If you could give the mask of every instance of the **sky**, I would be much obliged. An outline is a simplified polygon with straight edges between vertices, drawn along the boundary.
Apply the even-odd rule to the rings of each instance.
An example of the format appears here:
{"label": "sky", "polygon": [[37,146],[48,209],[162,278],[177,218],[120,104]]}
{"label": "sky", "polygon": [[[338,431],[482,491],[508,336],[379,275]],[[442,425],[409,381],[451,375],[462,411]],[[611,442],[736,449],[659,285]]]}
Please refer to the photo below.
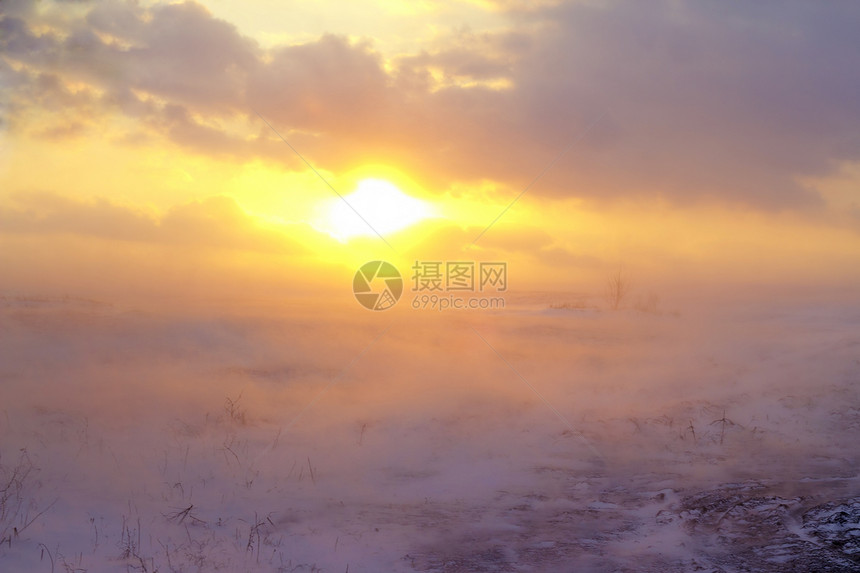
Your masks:
{"label": "sky", "polygon": [[91,2],[2,0],[0,6],[0,241],[1,288],[8,292],[116,296],[278,296],[343,289],[360,263],[388,259],[403,270],[416,260],[507,261],[512,283],[522,290],[596,291],[613,269],[625,268],[643,289],[687,285],[850,287],[858,283],[860,244],[860,78],[855,61],[860,49],[860,5],[853,2],[526,2],[515,0],[316,2],[307,1]]}

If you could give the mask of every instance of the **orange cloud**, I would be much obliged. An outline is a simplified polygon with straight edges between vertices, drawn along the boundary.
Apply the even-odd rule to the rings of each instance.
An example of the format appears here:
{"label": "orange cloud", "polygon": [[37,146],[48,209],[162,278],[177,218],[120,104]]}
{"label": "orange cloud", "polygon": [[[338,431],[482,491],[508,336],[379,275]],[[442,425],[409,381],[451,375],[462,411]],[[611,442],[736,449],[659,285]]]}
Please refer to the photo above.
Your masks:
{"label": "orange cloud", "polygon": [[231,197],[215,196],[202,200],[175,206],[158,219],[152,217],[139,210],[113,203],[103,197],[87,202],[47,193],[29,193],[17,195],[14,207],[0,208],[0,233],[55,234],[61,233],[101,238],[111,240],[146,242],[160,244],[193,246],[214,249],[229,249],[276,253],[299,253],[307,250],[282,231],[277,231],[244,212]]}

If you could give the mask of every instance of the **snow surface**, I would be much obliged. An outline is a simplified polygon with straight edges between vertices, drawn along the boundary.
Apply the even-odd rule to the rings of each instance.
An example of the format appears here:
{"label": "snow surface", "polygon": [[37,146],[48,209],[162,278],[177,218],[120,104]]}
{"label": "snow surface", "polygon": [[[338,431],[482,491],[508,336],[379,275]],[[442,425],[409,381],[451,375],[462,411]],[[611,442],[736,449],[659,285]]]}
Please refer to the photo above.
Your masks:
{"label": "snow surface", "polygon": [[343,303],[146,305],[5,296],[0,304],[0,571],[296,571],[357,572],[766,571],[860,571],[860,306],[853,302],[700,303],[668,312],[577,308],[554,295],[540,294],[516,301],[503,311],[431,313],[402,308],[377,314]]}

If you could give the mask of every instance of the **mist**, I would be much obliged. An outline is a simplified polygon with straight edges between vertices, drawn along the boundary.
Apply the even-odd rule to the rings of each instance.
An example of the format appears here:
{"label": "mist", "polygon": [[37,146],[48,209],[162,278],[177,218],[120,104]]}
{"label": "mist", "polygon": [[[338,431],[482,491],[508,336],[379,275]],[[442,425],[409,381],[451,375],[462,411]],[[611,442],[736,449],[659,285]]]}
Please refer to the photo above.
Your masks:
{"label": "mist", "polygon": [[[149,306],[70,297],[4,296],[2,310],[0,451],[4,482],[17,484],[4,493],[4,560],[14,570],[51,570],[48,560],[85,570],[397,571],[612,570],[686,571],[694,568],[778,570],[783,566],[853,568],[853,537],[829,546],[808,516],[856,491],[858,462],[854,431],[858,423],[858,308],[853,298],[821,300],[798,293],[775,298],[727,296],[623,305],[613,312],[599,294],[513,292],[504,310],[429,312],[398,306],[388,312],[369,312],[347,299],[253,300]],[[776,554],[767,547],[788,543],[798,547]]]}

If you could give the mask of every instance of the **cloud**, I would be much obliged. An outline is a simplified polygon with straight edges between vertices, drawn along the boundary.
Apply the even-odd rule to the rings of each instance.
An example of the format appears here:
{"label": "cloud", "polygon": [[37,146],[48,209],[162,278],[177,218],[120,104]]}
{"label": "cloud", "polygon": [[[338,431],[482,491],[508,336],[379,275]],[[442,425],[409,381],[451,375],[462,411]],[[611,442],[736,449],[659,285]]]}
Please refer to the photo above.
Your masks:
{"label": "cloud", "polygon": [[165,242],[194,245],[203,245],[219,248],[241,249],[268,252],[298,252],[306,250],[285,235],[264,227],[254,218],[245,213],[232,198],[224,196],[214,196],[203,200],[180,205],[170,209],[160,221],[159,229]]}
{"label": "cloud", "polygon": [[[243,93],[247,76],[259,62],[259,49],[254,41],[240,35],[232,24],[213,18],[201,5],[193,3],[158,5],[147,11],[135,3],[106,2],[97,4],[83,18],[63,21],[37,33],[30,24],[40,24],[40,15],[31,14],[29,23],[25,18],[8,15],[0,19],[0,47],[9,58],[38,72],[33,76],[58,75],[71,82],[83,82],[116,98],[118,94],[127,100],[133,91],[176,105],[192,106],[198,113],[232,113],[244,105]],[[62,91],[62,83],[55,88]]]}
{"label": "cloud", "polygon": [[835,160],[860,154],[860,146],[845,145],[856,130],[860,103],[850,95],[858,74],[852,74],[851,54],[860,49],[860,42],[844,22],[860,19],[860,8],[846,4],[813,6],[800,3],[780,4],[777,10],[737,2],[719,6],[695,3],[663,3],[659,8],[623,1],[606,8],[575,4],[550,9],[555,21],[520,74],[522,93],[537,131],[558,139],[575,132],[576,110],[589,106],[606,109],[609,118],[601,128],[608,138],[598,159],[577,152],[567,164],[572,181],[596,187],[602,181],[621,193],[658,190],[679,202],[704,194],[773,207],[816,203],[815,194],[796,183],[796,176],[827,171]]}
{"label": "cloud", "polygon": [[323,130],[328,132],[353,131],[365,132],[371,127],[370,123],[381,115],[388,102],[388,78],[381,66],[381,59],[365,45],[351,45],[343,39],[333,36],[324,36],[318,42],[301,45],[278,48],[271,53],[271,60],[257,69],[249,76],[248,99],[251,105],[274,120],[301,129]]}
{"label": "cloud", "polygon": [[306,250],[283,233],[262,225],[258,220],[244,212],[231,197],[215,196],[203,200],[177,205],[169,210],[158,220],[138,210],[113,203],[103,197],[88,202],[67,198],[53,193],[28,193],[18,195],[13,207],[0,208],[0,234],[47,234],[62,233],[107,239],[200,247],[214,249],[230,249],[277,253],[297,253]]}
{"label": "cloud", "polygon": [[[107,2],[39,27],[46,14],[18,7],[2,18],[0,48],[17,67],[3,69],[7,113],[14,128],[25,129],[28,108],[81,111],[94,126],[117,112],[140,122],[138,130],[198,153],[245,162],[259,158],[282,162],[289,150],[254,114],[259,111],[316,166],[336,172],[371,162],[395,164],[431,189],[449,189],[453,183],[492,180],[520,190],[572,142],[573,147],[530,192],[530,196],[576,196],[600,200],[626,197],[667,199],[675,203],[710,202],[752,205],[765,210],[800,209],[819,211],[824,202],[815,189],[798,181],[831,173],[839,162],[860,159],[860,98],[860,81],[853,62],[859,50],[860,6],[851,3],[709,4],[664,1],[647,5],[625,0],[602,4],[584,3],[545,4],[522,11],[518,4],[500,3],[495,9],[512,11],[509,28],[480,35],[457,30],[437,39],[419,54],[406,54],[387,62],[370,44],[328,35],[311,42],[265,49],[196,3],[142,6],[135,3]],[[57,136],[83,130],[63,115],[36,132]],[[69,88],[75,82],[87,84],[88,89]],[[502,78],[504,90],[489,82]]]}
{"label": "cloud", "polygon": [[82,202],[49,193],[32,193],[17,196],[17,207],[0,209],[0,232],[13,233],[68,233],[100,236],[123,240],[154,240],[156,226],[155,221],[141,213],[121,206],[115,205],[104,199],[98,199],[89,203]]}

